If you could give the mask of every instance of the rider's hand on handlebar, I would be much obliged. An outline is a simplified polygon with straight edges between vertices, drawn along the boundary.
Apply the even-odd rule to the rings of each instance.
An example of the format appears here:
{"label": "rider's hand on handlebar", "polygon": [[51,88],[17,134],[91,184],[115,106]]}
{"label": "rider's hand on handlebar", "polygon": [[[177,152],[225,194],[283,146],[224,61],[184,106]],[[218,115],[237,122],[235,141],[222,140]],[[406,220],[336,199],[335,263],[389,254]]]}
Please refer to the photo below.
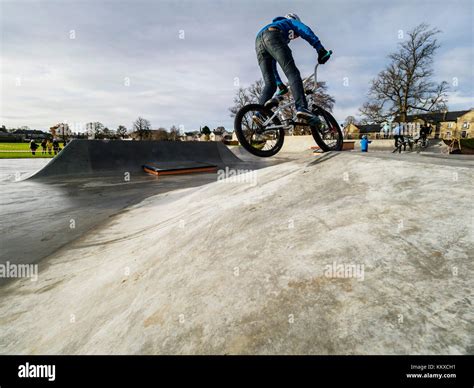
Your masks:
{"label": "rider's hand on handlebar", "polygon": [[327,62],[329,59],[331,55],[332,51],[327,51],[323,46],[322,48],[318,50],[318,62],[319,64],[323,64]]}
{"label": "rider's hand on handlebar", "polygon": [[280,84],[277,84],[279,91],[278,90],[277,95],[283,95],[287,93],[288,91],[288,90],[287,86],[283,83],[278,83]]}

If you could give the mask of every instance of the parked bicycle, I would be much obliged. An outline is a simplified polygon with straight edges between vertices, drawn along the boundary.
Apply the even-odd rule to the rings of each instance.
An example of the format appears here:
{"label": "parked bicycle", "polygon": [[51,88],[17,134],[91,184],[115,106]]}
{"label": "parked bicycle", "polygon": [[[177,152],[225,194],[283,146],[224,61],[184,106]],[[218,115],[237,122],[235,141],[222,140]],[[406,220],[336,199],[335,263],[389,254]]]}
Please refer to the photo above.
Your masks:
{"label": "parked bicycle", "polygon": [[396,142],[394,151],[391,152],[394,153],[398,151],[398,153],[401,153],[403,146],[403,151],[407,151],[406,150],[408,146],[410,152],[413,151],[414,146],[415,142],[413,138],[413,137],[405,135],[404,136],[400,136],[396,138]]}
{"label": "parked bicycle", "polygon": [[415,139],[416,151],[418,153],[427,149],[429,144],[428,139],[425,137],[417,137],[419,138]]}
{"label": "parked bicycle", "polygon": [[292,95],[289,102],[282,104],[284,97],[278,95],[271,100],[270,106],[265,106],[258,104],[250,104],[243,107],[237,112],[234,123],[234,129],[241,145],[248,151],[256,156],[265,157],[273,156],[281,150],[284,142],[285,131],[293,131],[296,126],[309,127],[315,141],[322,151],[338,151],[342,149],[343,141],[343,134],[335,118],[327,111],[316,104],[314,96],[317,88],[317,74],[318,64],[316,64],[313,74],[303,80],[303,86],[307,85],[314,77],[314,88],[305,92],[308,97],[308,104],[313,114],[318,118],[308,121],[297,121],[296,114],[287,115],[288,108],[292,107],[295,103]]}

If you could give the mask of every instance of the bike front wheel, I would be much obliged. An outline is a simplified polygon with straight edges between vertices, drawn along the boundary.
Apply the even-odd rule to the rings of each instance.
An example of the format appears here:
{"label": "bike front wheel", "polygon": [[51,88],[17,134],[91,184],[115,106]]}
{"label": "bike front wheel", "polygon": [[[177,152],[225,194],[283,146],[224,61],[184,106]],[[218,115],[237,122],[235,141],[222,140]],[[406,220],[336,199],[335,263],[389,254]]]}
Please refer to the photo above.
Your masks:
{"label": "bike front wheel", "polygon": [[343,134],[341,129],[335,118],[327,111],[320,107],[314,107],[313,112],[319,119],[321,123],[320,127],[310,126],[312,135],[315,141],[323,152],[334,151],[338,151],[342,150],[343,144]]}
{"label": "bike front wheel", "polygon": [[284,138],[284,130],[280,120],[276,116],[269,120],[275,113],[259,104],[250,104],[241,108],[236,115],[234,123],[234,129],[239,142],[246,150],[255,155],[261,157],[269,157],[274,155],[282,149]]}

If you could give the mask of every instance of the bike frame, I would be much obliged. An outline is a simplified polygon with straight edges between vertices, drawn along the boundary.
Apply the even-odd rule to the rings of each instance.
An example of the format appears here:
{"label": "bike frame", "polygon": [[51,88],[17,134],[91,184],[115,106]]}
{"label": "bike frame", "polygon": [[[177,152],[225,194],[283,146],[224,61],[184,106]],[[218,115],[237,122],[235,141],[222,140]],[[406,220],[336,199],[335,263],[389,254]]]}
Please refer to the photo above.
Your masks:
{"label": "bike frame", "polygon": [[[302,122],[294,122],[294,116],[288,120],[290,124],[275,125],[266,127],[276,116],[280,116],[280,112],[289,107],[295,104],[294,99],[292,95],[290,102],[287,103],[281,106],[279,105],[277,109],[275,110],[273,115],[265,121],[262,125],[264,128],[263,132],[282,128],[293,127],[296,125],[306,126],[310,126],[310,124]],[[309,80],[314,77],[314,88],[313,92],[315,92],[317,88],[317,71],[319,64],[315,64],[314,73],[307,77],[303,81],[303,86],[308,83]]]}

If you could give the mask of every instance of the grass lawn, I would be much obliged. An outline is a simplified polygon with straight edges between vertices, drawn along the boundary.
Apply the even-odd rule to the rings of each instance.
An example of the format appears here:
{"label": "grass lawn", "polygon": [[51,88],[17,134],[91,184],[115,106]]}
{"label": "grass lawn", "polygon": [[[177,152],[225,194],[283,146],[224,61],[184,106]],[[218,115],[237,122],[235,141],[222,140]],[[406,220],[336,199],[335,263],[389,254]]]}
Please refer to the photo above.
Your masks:
{"label": "grass lawn", "polygon": [[461,139],[461,147],[465,147],[472,148],[474,149],[474,138],[470,138],[468,139]]}
{"label": "grass lawn", "polygon": [[0,143],[0,159],[26,158],[50,158],[54,157],[54,154],[51,155],[47,154],[42,154],[41,147],[36,150],[36,155],[32,155],[31,151],[29,148],[29,143]]}

